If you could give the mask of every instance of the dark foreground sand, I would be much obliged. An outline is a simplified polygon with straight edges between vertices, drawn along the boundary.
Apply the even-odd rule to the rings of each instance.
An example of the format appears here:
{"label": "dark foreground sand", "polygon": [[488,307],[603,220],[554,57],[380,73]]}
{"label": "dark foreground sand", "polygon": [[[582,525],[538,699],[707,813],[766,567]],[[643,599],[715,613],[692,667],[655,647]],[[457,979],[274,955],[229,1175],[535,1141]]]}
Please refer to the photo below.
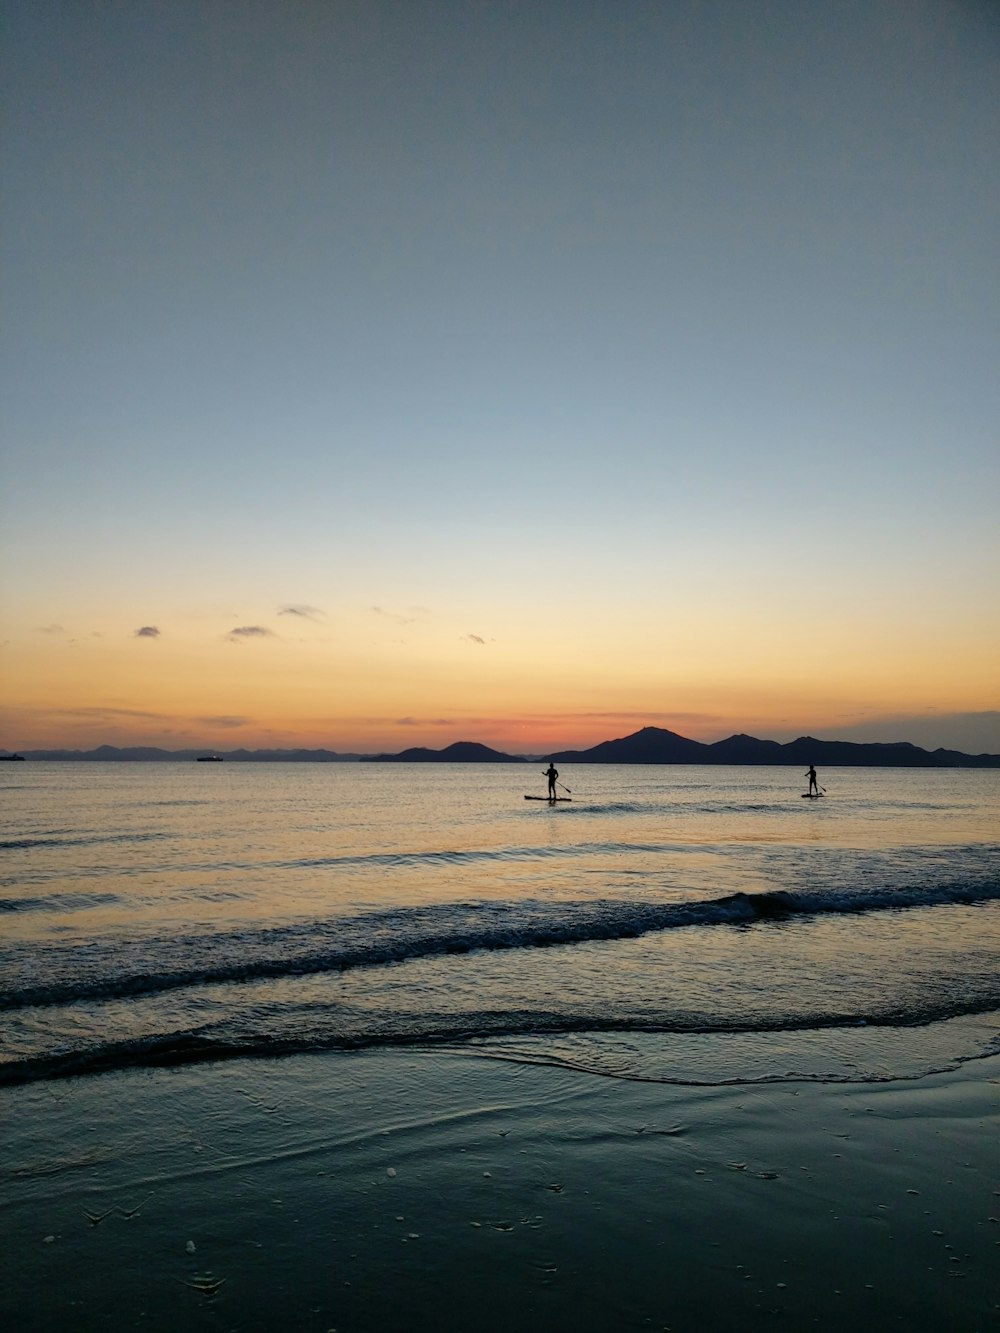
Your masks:
{"label": "dark foreground sand", "polygon": [[957,1333],[1000,1328],[1000,1057],[910,1083],[857,1086],[795,1084],[697,1089],[616,1081],[577,1072],[457,1055],[412,1052],[317,1056],[116,1074],[5,1090],[0,1095],[4,1135],[0,1322],[10,1330],[435,1330],[610,1330],[899,1329]]}

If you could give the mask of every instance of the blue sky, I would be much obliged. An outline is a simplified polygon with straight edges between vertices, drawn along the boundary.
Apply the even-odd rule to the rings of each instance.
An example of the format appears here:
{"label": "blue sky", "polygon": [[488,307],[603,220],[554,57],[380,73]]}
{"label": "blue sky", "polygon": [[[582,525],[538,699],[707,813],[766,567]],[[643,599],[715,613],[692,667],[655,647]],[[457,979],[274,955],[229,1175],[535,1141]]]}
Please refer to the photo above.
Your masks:
{"label": "blue sky", "polygon": [[[237,694],[249,731],[336,743],[340,735],[383,743],[394,718],[481,719],[505,736],[501,720],[565,711],[562,745],[605,738],[580,729],[589,712],[700,717],[705,738],[747,728],[794,735],[955,717],[955,735],[1000,749],[1000,634],[997,629],[998,16],[994,6],[970,3],[502,3],[60,4],[5,5],[2,229],[4,494],[0,523],[11,736],[29,740],[53,705],[199,715],[199,691]],[[327,632],[290,671],[336,677],[341,702],[327,711],[290,711],[280,693],[291,663],[259,655],[249,683],[224,655],[205,666],[192,644],[258,622],[293,651],[275,616],[288,603],[316,606]],[[158,625],[159,674],[136,668],[134,627]],[[377,609],[422,627],[423,638],[385,641]],[[189,705],[163,699],[168,675],[189,681]],[[101,662],[67,652],[101,636]]]}

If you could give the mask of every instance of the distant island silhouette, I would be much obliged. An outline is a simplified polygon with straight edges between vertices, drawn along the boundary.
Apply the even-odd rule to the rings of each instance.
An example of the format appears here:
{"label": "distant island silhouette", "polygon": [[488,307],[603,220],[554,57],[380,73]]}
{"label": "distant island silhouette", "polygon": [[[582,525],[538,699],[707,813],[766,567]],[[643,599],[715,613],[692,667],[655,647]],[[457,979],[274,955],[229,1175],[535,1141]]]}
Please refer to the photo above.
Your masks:
{"label": "distant island silhouette", "polygon": [[527,762],[524,756],[513,756],[503,753],[477,742],[456,742],[441,750],[435,750],[424,747],[413,747],[396,754],[381,754],[370,757],[371,761],[386,762],[445,762],[500,763]]}
{"label": "distant island silhouette", "polygon": [[589,749],[559,751],[550,755],[556,762],[579,763],[776,765],[820,764],[827,766],[894,767],[1000,767],[1000,755],[971,755],[941,748],[930,752],[908,742],[874,743],[831,741],[805,736],[784,744],[740,734],[710,744],[694,741],[662,728],[648,726],[624,738],[603,742]]}
{"label": "distant island silhouette", "polygon": [[[207,752],[207,746],[194,749],[169,750],[158,747],[120,747],[109,745],[103,745],[90,750],[52,749],[26,750],[17,757],[32,760],[142,762],[211,762],[222,760],[241,762],[349,762],[371,757],[353,753],[339,753],[325,749],[270,749],[222,751],[214,750]],[[11,756],[0,755],[0,760]]]}
{"label": "distant island silhouette", "polygon": [[[439,750],[416,746],[397,753],[367,754],[338,752],[325,749],[272,749],[213,751],[219,758],[234,762],[389,762],[412,763],[523,763],[546,759],[564,763],[742,765],[748,766],[789,765],[939,768],[999,768],[1000,754],[971,755],[943,748],[927,751],[908,742],[862,743],[823,740],[805,735],[785,744],[741,734],[707,745],[662,728],[649,725],[625,737],[600,743],[588,749],[542,752],[526,756],[506,754],[474,741],[459,741]],[[205,756],[205,748],[172,751],[156,747],[119,747],[104,745],[92,750],[49,749],[20,751],[18,756],[28,760],[148,762],[196,760]],[[0,756],[0,760],[15,757],[9,751]]]}

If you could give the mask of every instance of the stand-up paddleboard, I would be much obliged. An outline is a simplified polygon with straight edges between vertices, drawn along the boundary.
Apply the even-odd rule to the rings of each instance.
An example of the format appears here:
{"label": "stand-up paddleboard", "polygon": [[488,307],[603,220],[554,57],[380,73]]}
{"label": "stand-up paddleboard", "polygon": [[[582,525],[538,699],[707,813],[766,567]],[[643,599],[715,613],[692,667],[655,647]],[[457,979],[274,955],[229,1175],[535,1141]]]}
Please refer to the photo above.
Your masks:
{"label": "stand-up paddleboard", "polygon": [[524,800],[531,800],[544,801],[549,803],[553,803],[556,801],[571,801],[573,798],[563,796],[553,797],[533,795],[525,795]]}
{"label": "stand-up paddleboard", "polygon": [[803,793],[802,796],[803,799],[819,799],[823,797],[823,793]]}

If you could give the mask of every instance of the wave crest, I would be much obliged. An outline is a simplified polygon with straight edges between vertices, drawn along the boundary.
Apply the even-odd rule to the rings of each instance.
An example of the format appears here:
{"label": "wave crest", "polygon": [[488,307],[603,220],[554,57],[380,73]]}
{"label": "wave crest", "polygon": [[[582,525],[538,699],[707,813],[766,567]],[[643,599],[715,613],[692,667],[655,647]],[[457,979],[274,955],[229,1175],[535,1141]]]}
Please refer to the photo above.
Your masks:
{"label": "wave crest", "polygon": [[967,905],[1000,899],[1000,881],[992,879],[904,887],[773,891],[756,894],[740,892],[715,899],[652,903],[631,900],[479,902],[405,908],[267,930],[166,938],[92,949],[72,959],[72,976],[67,976],[68,949],[58,946],[34,953],[29,979],[0,991],[0,1010],[56,1005],[83,999],[109,999],[217,983],[241,982],[383,966],[418,959],[485,951],[534,949],[636,938],[650,933],[688,927],[738,927],[812,916],[921,908],[949,904]]}

